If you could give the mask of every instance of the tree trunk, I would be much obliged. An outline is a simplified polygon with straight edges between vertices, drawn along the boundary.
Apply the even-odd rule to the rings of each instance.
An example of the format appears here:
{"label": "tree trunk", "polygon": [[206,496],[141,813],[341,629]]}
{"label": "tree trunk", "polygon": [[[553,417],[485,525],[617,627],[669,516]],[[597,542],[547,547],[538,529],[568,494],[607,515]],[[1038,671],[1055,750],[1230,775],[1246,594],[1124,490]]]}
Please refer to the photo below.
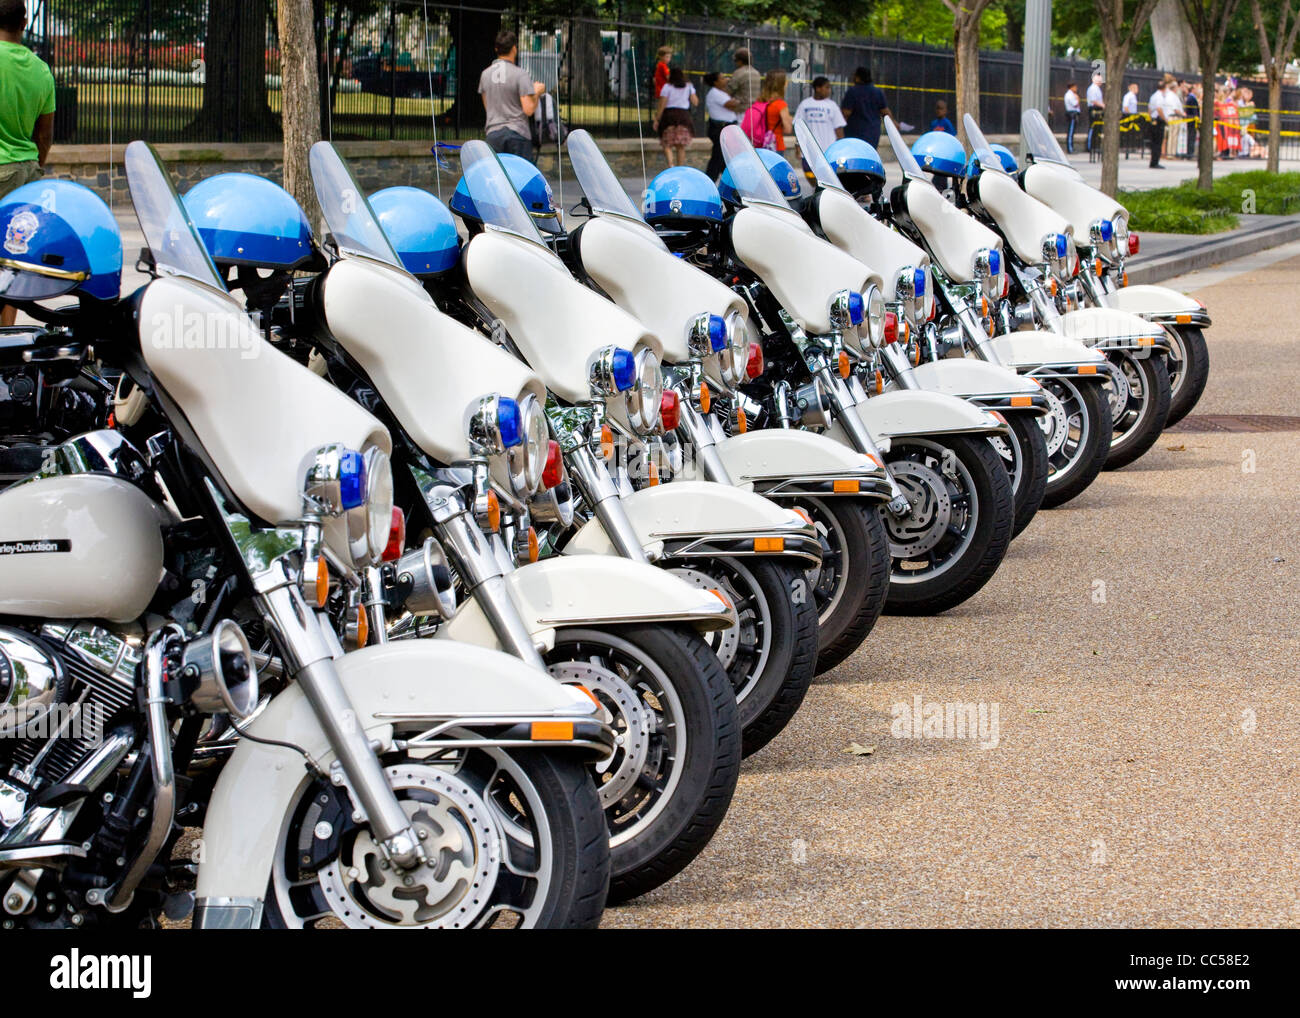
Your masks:
{"label": "tree trunk", "polygon": [[1267,171],[1273,173],[1279,172],[1282,87],[1283,65],[1278,64],[1276,58],[1268,68],[1269,122],[1269,136],[1267,158]]}
{"label": "tree trunk", "polygon": [[[1104,104],[1103,123],[1102,166],[1100,189],[1109,196],[1114,197],[1118,189],[1118,169],[1119,163],[1121,106],[1119,102],[1111,101]],[[1113,74],[1113,81],[1122,86],[1122,69],[1128,65],[1129,46],[1103,47],[1107,68],[1120,68],[1119,72]]]}
{"label": "tree trunk", "polygon": [[267,8],[263,0],[210,0],[204,49],[204,89],[202,109],[190,128],[196,138],[206,141],[244,141],[275,137],[279,129],[267,100],[265,56],[267,41]]}
{"label": "tree trunk", "polygon": [[1215,82],[1217,71],[1217,61],[1211,61],[1203,51],[1201,65],[1202,93],[1200,128],[1198,132],[1198,189],[1208,191],[1212,189],[1213,173],[1213,161],[1215,156],[1217,140],[1214,106]]}
{"label": "tree trunk", "polygon": [[955,82],[956,109],[954,118],[959,137],[963,145],[967,144],[964,122],[964,114],[969,112],[976,121],[980,121],[979,54],[979,16],[972,19],[958,15],[954,20]]}
{"label": "tree trunk", "polygon": [[319,63],[316,46],[312,0],[277,0],[277,20],[280,40],[282,101],[284,186],[303,209],[314,229],[319,225],[320,215],[309,171],[308,156],[310,147],[321,138],[321,121],[319,79]]}
{"label": "tree trunk", "polygon": [[1156,54],[1156,64],[1159,69],[1168,71],[1187,72],[1198,65],[1198,49],[1194,34],[1179,0],[1159,0],[1151,16],[1151,28]]}

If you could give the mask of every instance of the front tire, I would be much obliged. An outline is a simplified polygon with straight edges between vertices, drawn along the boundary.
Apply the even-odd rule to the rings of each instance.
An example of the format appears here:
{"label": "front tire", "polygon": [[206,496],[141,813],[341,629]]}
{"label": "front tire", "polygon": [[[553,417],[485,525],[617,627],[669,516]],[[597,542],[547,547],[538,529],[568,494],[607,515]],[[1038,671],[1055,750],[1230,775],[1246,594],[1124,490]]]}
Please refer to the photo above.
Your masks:
{"label": "front tire", "polygon": [[726,631],[709,633],[705,638],[725,668],[736,697],[742,731],[742,756],[749,756],[773,739],[796,713],[815,675],[818,644],[818,616],[814,597],[803,569],[779,556],[682,560],[665,564],[674,574],[703,589],[718,589],[735,605],[739,618],[738,625]]}
{"label": "front tire", "polygon": [[1049,471],[1042,507],[1053,508],[1066,503],[1087,489],[1105,466],[1112,429],[1109,401],[1100,382],[1085,382],[1073,376],[1044,376],[1039,379],[1052,408],[1045,420]]}
{"label": "front tire", "polygon": [[1144,358],[1135,358],[1127,351],[1108,351],[1107,356],[1113,367],[1108,377],[1108,396],[1111,406],[1113,435],[1105,466],[1107,470],[1117,469],[1138,459],[1155,443],[1165,426],[1170,404],[1170,386],[1168,372],[1163,355],[1154,353]]}
{"label": "front tire", "polygon": [[1009,545],[1014,517],[1014,502],[1009,478],[997,454],[985,437],[957,434],[938,439],[912,437],[894,438],[887,459],[889,468],[913,505],[909,516],[899,519],[882,507],[881,511],[889,535],[893,560],[886,613],[904,615],[937,614],[969,599],[993,576]]}
{"label": "front tire", "polygon": [[1208,379],[1209,365],[1208,347],[1202,329],[1186,327],[1167,327],[1173,347],[1173,352],[1167,359],[1167,367],[1170,375],[1171,395],[1170,407],[1165,425],[1166,429],[1178,422],[1194,408],[1202,394]]}
{"label": "front tire", "polygon": [[1018,536],[1028,525],[1040,507],[1044,498],[1049,470],[1046,437],[1035,416],[1022,412],[1007,412],[1004,416],[1012,432],[1009,440],[1001,435],[989,440],[999,456],[1012,483],[1015,511],[1012,538]]}
{"label": "front tire", "polygon": [[580,685],[596,698],[621,740],[612,759],[594,767],[593,775],[608,827],[611,856],[610,903],[622,902],[649,891],[672,878],[703,850],[724,819],[739,776],[741,739],[737,707],[730,682],[717,657],[701,637],[689,628],[645,625],[604,630],[562,629],[546,660],[552,674],[567,683]]}

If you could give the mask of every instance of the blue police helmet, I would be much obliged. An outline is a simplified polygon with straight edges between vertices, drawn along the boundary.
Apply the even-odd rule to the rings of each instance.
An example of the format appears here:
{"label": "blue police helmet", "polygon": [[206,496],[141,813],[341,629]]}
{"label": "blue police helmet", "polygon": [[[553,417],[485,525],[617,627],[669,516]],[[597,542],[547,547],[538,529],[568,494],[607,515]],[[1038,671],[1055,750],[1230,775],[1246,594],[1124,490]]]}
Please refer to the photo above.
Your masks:
{"label": "blue police helmet", "polygon": [[848,137],[834,141],[823,153],[846,189],[855,194],[877,191],[885,183],[885,169],[877,150],[864,140]]}
{"label": "blue police helmet", "polygon": [[[801,194],[801,188],[795,169],[781,154],[769,149],[755,149],[756,153],[784,196],[788,198],[798,198]],[[718,189],[721,196],[726,202],[739,205],[741,201],[729,169],[724,169],[720,179]]]}
{"label": "blue police helmet", "polygon": [[[542,231],[554,234],[562,233],[563,229],[554,202],[552,189],[538,168],[527,159],[507,153],[500,153],[498,158],[511,183],[534,222]],[[465,176],[461,177],[450,204],[452,210],[466,219],[477,222],[481,220],[469,191]],[[474,172],[471,165],[469,172]]]}
{"label": "blue police helmet", "polygon": [[923,170],[932,174],[941,174],[960,178],[965,176],[967,157],[966,151],[960,142],[954,135],[944,132],[929,132],[920,136],[911,147],[912,154]]}
{"label": "blue police helmet", "polygon": [[414,187],[398,186],[377,191],[369,197],[369,203],[387,237],[407,270],[417,277],[434,276],[454,267],[458,261],[460,242],[452,214],[442,202],[432,194]]}
{"label": "blue police helmet", "polygon": [[74,292],[101,300],[114,300],[119,296],[123,261],[122,239],[115,218],[106,203],[85,186],[60,179],[42,179],[23,185],[0,199],[0,295],[13,301],[40,300]]}
{"label": "blue police helmet", "polygon": [[[1003,169],[1010,174],[1018,173],[1018,164],[1014,155],[1004,146],[997,144],[990,144],[990,148],[999,161]],[[976,155],[972,153],[966,167],[966,176],[972,178],[978,176],[980,171],[980,166]]]}
{"label": "blue police helmet", "polygon": [[217,264],[244,265],[267,268],[294,269],[313,255],[312,234],[304,213],[294,199],[280,186],[264,178],[246,173],[224,173],[203,180],[184,195],[183,201],[209,253]]}
{"label": "blue police helmet", "polygon": [[704,221],[721,222],[723,218],[723,205],[719,190],[705,173],[692,167],[679,166],[663,170],[651,181],[644,198],[643,211],[648,222],[666,224]]}

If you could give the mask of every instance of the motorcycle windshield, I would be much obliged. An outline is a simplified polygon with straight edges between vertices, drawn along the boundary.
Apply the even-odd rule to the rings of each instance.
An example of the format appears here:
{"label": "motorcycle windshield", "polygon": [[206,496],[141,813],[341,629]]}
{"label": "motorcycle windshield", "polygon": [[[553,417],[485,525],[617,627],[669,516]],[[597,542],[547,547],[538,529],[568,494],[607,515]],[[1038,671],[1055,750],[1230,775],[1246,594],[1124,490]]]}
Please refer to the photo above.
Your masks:
{"label": "motorcycle windshield", "polygon": [[571,132],[567,141],[568,154],[576,176],[588,203],[595,214],[615,216],[642,225],[650,236],[657,236],[629,197],[593,139],[586,130],[578,129]]}
{"label": "motorcycle windshield", "polygon": [[480,219],[486,227],[508,233],[532,242],[549,251],[542,236],[493,150],[484,141],[472,140],[461,145],[460,156],[464,183]]}
{"label": "motorcycle windshield", "polygon": [[124,163],[129,188],[136,215],[159,274],[188,277],[224,293],[226,288],[168,174],[151,145],[142,141],[133,141],[125,148]]}
{"label": "motorcycle windshield", "polygon": [[729,124],[721,131],[720,142],[726,166],[738,194],[745,203],[757,203],[789,209],[788,203],[741,128],[734,124]]}
{"label": "motorcycle windshield", "polygon": [[887,135],[896,158],[905,177],[930,183],[929,179],[924,173],[902,138],[891,117],[885,116],[884,123]]}
{"label": "motorcycle windshield", "polygon": [[1005,171],[1001,161],[971,115],[968,113],[964,115],[964,123],[970,144],[981,171],[1004,173]]}
{"label": "motorcycle windshield", "polygon": [[1037,161],[1052,162],[1069,166],[1069,161],[1040,111],[1032,108],[1022,112],[1022,140],[1026,155]]}
{"label": "motorcycle windshield", "polygon": [[819,185],[844,190],[843,186],[809,127],[803,120],[795,120],[795,132],[804,162],[813,174]]}
{"label": "motorcycle windshield", "polygon": [[405,271],[360,188],[347,165],[330,142],[322,141],[313,145],[309,154],[309,166],[315,191],[327,227],[340,254],[366,257]]}

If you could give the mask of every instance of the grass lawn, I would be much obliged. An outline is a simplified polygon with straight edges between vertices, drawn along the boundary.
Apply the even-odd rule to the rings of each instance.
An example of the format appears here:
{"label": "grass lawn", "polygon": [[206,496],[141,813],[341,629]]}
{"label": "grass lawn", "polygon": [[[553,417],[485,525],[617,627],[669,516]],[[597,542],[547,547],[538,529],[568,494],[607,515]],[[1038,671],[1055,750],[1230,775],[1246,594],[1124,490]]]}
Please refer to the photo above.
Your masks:
{"label": "grass lawn", "polygon": [[1137,191],[1121,191],[1118,197],[1131,214],[1130,227],[1136,231],[1188,234],[1207,234],[1225,231],[1238,226],[1238,214],[1285,214],[1300,213],[1300,172],[1270,173],[1264,170],[1252,170],[1215,178],[1210,192],[1198,190],[1194,181],[1186,181],[1174,187]]}

